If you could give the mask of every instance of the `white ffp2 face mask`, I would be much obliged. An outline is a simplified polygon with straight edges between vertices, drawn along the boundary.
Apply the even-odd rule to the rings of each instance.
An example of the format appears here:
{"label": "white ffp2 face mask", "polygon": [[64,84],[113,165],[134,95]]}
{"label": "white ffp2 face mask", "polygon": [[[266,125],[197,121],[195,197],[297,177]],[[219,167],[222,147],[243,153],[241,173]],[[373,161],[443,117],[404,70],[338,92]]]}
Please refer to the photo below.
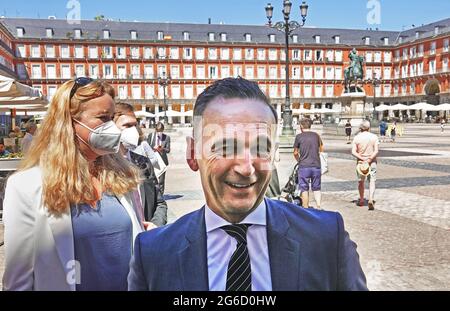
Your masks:
{"label": "white ffp2 face mask", "polygon": [[119,152],[121,132],[118,128],[113,121],[109,121],[102,124],[93,129],[81,122],[75,119],[72,119],[76,122],[90,131],[88,142],[85,142],[77,133],[77,137],[83,141],[90,146],[93,151],[99,155],[103,155],[115,153]]}
{"label": "white ffp2 face mask", "polygon": [[133,150],[138,146],[139,138],[139,133],[136,127],[132,127],[126,128],[122,131],[120,140],[124,147],[129,150]]}

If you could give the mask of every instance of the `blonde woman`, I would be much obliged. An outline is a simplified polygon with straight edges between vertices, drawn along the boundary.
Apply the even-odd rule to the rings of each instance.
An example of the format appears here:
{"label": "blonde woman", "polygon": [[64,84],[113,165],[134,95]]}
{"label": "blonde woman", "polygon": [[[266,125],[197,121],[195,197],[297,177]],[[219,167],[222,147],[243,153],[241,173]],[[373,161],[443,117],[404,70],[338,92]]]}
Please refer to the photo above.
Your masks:
{"label": "blonde woman", "polygon": [[57,91],[52,100],[46,117],[19,171],[10,177],[7,183],[4,204],[5,271],[2,285],[5,290],[126,290],[129,259],[131,255],[134,238],[142,229],[142,215],[136,207],[140,204],[129,193],[137,188],[139,181],[139,172],[117,153],[120,145],[120,131],[112,121],[115,110],[113,88],[107,83],[86,78],[79,78],[64,83]]}

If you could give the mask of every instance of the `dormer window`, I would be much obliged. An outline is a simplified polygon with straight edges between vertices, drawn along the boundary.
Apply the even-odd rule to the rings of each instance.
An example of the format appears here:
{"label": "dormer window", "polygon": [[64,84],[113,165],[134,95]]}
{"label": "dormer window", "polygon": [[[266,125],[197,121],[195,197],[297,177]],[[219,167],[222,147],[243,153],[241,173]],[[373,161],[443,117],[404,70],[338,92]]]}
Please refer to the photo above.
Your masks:
{"label": "dormer window", "polygon": [[363,38],[365,42],[365,45],[370,45],[370,37],[365,37]]}
{"label": "dormer window", "polygon": [[251,35],[252,34],[245,34],[245,41],[247,42],[251,42],[251,38],[252,40]]}
{"label": "dormer window", "polygon": [[[399,44],[402,44],[403,42],[403,38],[401,35],[399,38]],[[417,32],[416,35],[417,37]]]}
{"label": "dormer window", "polygon": [[17,37],[23,37],[25,32],[24,28],[22,27],[17,27],[16,29],[17,33]]}
{"label": "dormer window", "polygon": [[275,35],[274,34],[270,34],[269,37],[269,41],[272,43],[276,42],[275,41]]}
{"label": "dormer window", "polygon": [[316,35],[314,36],[315,42],[316,44],[320,44],[320,38],[321,40],[320,35]]}
{"label": "dormer window", "polygon": [[390,38],[386,37],[384,39],[383,37],[384,43],[384,45],[387,45],[385,46],[389,45],[389,39]]}
{"label": "dormer window", "polygon": [[81,39],[81,34],[82,36],[81,29],[75,29],[74,31],[74,35],[75,39]]}
{"label": "dormer window", "polygon": [[438,35],[440,30],[440,27],[439,26],[435,26],[434,31],[434,35]]}
{"label": "dormer window", "polygon": [[162,31],[158,31],[157,34],[157,40],[164,40],[164,33]]}
{"label": "dormer window", "polygon": [[221,33],[221,41],[225,42],[226,40],[227,42],[227,34],[225,33]]}
{"label": "dormer window", "polygon": [[110,31],[108,30],[103,30],[103,39],[109,39],[110,37]]}
{"label": "dormer window", "polygon": [[215,41],[215,34],[213,33],[208,33],[208,37],[209,41]]}
{"label": "dormer window", "polygon": [[415,33],[415,38],[418,39],[420,38],[420,33],[421,32],[417,31]]}
{"label": "dormer window", "polygon": [[298,43],[298,35],[293,35],[292,38],[293,43]]}
{"label": "dormer window", "polygon": [[183,40],[186,41],[190,40],[190,33],[188,32],[183,32]]}
{"label": "dormer window", "polygon": [[340,37],[341,36],[338,35],[334,36],[335,44],[340,44]]}
{"label": "dormer window", "polygon": [[46,28],[46,37],[48,38],[52,38],[53,36],[53,29],[51,28]]}
{"label": "dormer window", "polygon": [[132,30],[130,33],[131,34],[131,38],[132,40],[136,40],[137,38],[137,31]]}

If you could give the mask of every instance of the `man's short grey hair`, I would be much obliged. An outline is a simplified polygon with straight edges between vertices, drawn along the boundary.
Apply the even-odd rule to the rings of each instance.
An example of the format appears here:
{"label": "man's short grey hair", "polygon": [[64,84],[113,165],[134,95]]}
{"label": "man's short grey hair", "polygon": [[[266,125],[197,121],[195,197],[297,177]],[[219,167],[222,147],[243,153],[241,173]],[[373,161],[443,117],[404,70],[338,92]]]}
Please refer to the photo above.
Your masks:
{"label": "man's short grey hair", "polygon": [[367,120],[363,120],[365,121],[362,121],[359,127],[361,131],[368,131],[370,128],[370,122]]}

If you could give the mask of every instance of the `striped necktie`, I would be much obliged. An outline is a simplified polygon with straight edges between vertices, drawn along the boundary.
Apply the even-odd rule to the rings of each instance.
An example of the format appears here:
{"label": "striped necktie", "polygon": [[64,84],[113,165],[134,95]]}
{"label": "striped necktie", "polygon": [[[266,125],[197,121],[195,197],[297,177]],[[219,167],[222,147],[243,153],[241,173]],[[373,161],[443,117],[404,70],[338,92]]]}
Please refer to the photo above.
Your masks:
{"label": "striped necktie", "polygon": [[250,225],[246,224],[236,224],[220,227],[229,235],[236,239],[237,243],[236,249],[232,255],[228,267],[227,272],[226,291],[251,291],[251,266],[249,254],[248,252],[246,234],[247,236],[247,230]]}

